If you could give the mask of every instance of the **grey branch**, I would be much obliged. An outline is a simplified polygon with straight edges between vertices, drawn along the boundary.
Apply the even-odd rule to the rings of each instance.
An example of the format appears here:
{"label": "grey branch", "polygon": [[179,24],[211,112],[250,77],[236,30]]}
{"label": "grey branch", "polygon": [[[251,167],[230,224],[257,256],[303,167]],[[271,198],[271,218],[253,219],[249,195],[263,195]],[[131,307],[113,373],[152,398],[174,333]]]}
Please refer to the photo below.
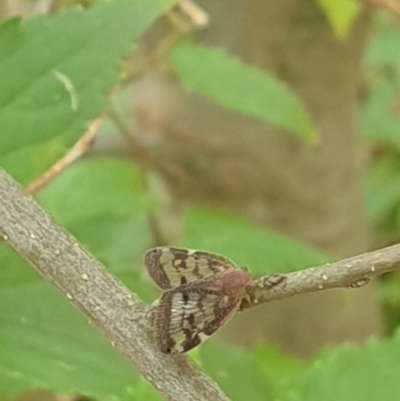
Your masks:
{"label": "grey branch", "polygon": [[361,287],[368,284],[373,277],[400,268],[400,244],[381,249],[376,251],[363,254],[319,267],[314,267],[304,270],[287,274],[266,276],[255,280],[248,292],[248,297],[244,299],[240,308],[245,309],[275,300],[289,297],[297,294],[313,292],[335,288],[339,288],[352,289]]}
{"label": "grey branch", "polygon": [[114,278],[58,224],[39,206],[32,196],[28,194],[10,177],[0,169],[0,232],[6,241],[48,281],[54,286],[96,326],[110,341],[115,348],[168,400],[181,401],[200,401],[204,400],[227,401],[228,399],[217,386],[193,363],[185,356],[167,356],[160,353],[155,347],[153,340],[146,306],[133,294]]}

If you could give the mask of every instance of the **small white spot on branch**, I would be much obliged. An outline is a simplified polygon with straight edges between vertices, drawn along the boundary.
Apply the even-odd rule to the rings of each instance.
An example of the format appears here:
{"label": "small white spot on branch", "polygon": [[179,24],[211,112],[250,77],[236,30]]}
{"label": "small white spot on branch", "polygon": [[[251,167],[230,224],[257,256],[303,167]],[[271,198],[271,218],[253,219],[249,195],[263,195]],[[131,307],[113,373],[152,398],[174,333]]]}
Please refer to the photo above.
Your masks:
{"label": "small white spot on branch", "polygon": [[350,285],[350,288],[358,288],[362,287],[366,285],[370,282],[370,279],[367,277],[365,277],[355,282]]}

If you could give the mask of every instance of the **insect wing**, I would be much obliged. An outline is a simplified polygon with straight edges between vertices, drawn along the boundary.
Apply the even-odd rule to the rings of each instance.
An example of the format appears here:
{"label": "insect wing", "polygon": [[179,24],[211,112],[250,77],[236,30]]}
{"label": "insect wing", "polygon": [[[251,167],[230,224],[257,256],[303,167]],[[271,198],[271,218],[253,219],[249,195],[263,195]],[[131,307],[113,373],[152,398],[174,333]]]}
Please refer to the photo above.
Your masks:
{"label": "insect wing", "polygon": [[149,250],[145,255],[144,262],[146,268],[150,276],[160,289],[165,290],[192,283],[197,281],[206,279],[224,271],[236,267],[231,261],[221,256],[216,255],[200,251],[168,247],[158,247]]}
{"label": "insect wing", "polygon": [[188,351],[200,344],[213,334],[229,320],[235,314],[243,295],[242,293],[227,295],[221,293],[221,288],[215,284],[213,280],[203,280],[205,281],[188,286],[179,287],[164,293],[161,298],[156,311],[155,322],[155,339],[160,351],[167,354],[174,353],[183,353]]}

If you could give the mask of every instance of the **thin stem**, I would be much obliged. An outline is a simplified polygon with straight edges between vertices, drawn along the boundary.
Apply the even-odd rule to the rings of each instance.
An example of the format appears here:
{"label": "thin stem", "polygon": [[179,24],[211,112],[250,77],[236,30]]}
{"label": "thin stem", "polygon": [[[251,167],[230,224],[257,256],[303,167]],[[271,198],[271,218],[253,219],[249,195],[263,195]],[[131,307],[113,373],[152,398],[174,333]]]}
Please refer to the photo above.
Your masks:
{"label": "thin stem", "polygon": [[103,118],[96,118],[90,125],[88,129],[79,139],[68,152],[47,170],[43,174],[28,185],[26,189],[28,193],[34,194],[50,182],[58,175],[75,161],[82,156],[88,151],[101,124]]}
{"label": "thin stem", "polygon": [[297,294],[315,292],[328,289],[337,288],[353,289],[361,287],[368,284],[373,277],[398,269],[400,266],[400,244],[356,256],[333,263],[318,267],[309,268],[301,271],[281,275],[273,280],[276,284],[271,285],[271,276],[265,276],[255,280],[248,292],[248,296],[242,304],[241,309],[253,307],[271,301],[289,297]]}

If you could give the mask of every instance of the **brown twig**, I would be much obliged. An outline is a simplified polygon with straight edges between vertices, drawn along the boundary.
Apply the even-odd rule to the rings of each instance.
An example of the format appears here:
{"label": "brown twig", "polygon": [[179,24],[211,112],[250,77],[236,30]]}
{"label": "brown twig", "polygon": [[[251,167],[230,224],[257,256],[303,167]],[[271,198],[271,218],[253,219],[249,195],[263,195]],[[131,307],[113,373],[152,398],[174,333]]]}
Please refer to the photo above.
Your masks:
{"label": "brown twig", "polygon": [[102,122],[102,117],[99,117],[92,122],[86,132],[81,137],[66,154],[47,170],[39,177],[27,186],[26,191],[31,194],[34,194],[46,185],[65,169],[71,164],[87,152],[93,142],[95,136]]}
{"label": "brown twig", "polygon": [[192,25],[198,27],[203,27],[209,23],[209,15],[201,7],[189,0],[182,0],[177,6],[183,14],[187,16],[191,21]]}
{"label": "brown twig", "polygon": [[228,399],[214,383],[192,362],[185,356],[165,356],[156,349],[149,325],[148,307],[113,277],[107,271],[40,207],[32,196],[28,194],[10,177],[0,169],[0,232],[4,239],[48,281],[55,287],[97,327],[109,340],[112,344],[167,400],[182,401],[201,401],[205,400],[228,401]]}
{"label": "brown twig", "polygon": [[[189,0],[182,0],[174,9],[166,13],[165,15],[170,24],[170,28],[168,33],[164,35],[157,45],[147,57],[145,61],[146,70],[148,70],[148,66],[159,65],[161,61],[165,59],[169,54],[174,45],[182,38],[186,36],[190,32],[197,29],[202,28],[208,24],[209,20],[209,15],[201,8],[196,4]],[[130,82],[131,78],[130,76],[126,82]]]}

